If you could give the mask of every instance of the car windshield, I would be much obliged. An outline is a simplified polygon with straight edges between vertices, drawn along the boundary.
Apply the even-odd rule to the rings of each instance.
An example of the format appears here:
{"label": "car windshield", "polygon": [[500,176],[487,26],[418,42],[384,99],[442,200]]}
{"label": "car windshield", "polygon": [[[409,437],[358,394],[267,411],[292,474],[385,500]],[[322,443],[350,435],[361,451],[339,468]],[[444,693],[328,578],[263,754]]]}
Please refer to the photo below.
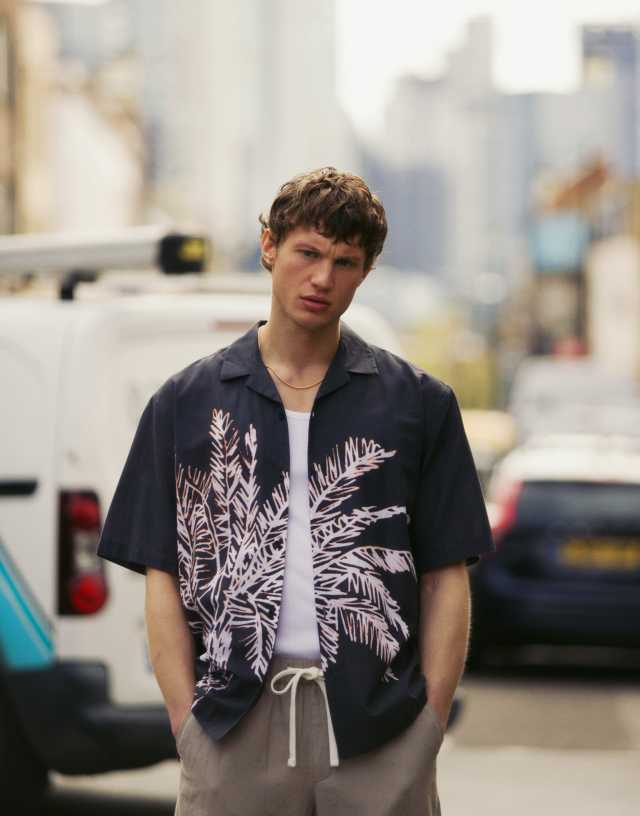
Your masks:
{"label": "car windshield", "polygon": [[624,534],[630,532],[640,532],[640,484],[532,481],[524,484],[518,505],[517,516],[519,524],[535,526],[552,524],[559,524],[558,533],[568,528],[573,532],[582,529],[585,535],[589,533],[592,524],[609,521],[611,534]]}

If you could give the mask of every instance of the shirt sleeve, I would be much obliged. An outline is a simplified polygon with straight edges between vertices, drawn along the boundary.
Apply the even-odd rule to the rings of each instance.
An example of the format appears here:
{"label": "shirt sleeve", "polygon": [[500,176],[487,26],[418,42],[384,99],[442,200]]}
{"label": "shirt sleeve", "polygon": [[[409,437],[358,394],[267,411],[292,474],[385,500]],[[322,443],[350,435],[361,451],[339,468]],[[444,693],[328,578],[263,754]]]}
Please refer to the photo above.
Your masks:
{"label": "shirt sleeve", "polygon": [[143,574],[148,566],[177,575],[177,537],[174,454],[173,388],[170,380],[148,402],[139,422],[127,459],[106,517],[98,547],[98,556]]}
{"label": "shirt sleeve", "polygon": [[[439,403],[439,411],[434,407],[426,410],[425,423],[436,428],[435,436],[427,432],[427,443],[422,465],[412,524],[413,549],[418,573],[462,562],[471,565],[479,560],[479,556],[495,549],[483,495],[456,397],[450,386],[441,383],[445,390]],[[433,397],[424,402],[434,403]]]}

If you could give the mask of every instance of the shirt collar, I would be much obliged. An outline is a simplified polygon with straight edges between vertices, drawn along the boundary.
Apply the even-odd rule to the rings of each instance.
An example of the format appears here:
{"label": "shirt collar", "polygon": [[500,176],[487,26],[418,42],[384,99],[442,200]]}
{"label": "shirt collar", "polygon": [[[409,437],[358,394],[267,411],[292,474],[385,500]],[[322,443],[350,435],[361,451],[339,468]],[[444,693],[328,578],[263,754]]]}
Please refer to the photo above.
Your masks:
{"label": "shirt collar", "polygon": [[[248,376],[246,386],[277,402],[281,401],[273,380],[266,369],[259,353],[257,338],[257,329],[266,321],[259,321],[247,332],[232,344],[224,351],[220,377],[222,381]],[[335,390],[350,381],[349,373],[364,374],[378,374],[378,367],[371,347],[341,320],[340,327],[340,338],[337,350],[318,392],[317,399]]]}

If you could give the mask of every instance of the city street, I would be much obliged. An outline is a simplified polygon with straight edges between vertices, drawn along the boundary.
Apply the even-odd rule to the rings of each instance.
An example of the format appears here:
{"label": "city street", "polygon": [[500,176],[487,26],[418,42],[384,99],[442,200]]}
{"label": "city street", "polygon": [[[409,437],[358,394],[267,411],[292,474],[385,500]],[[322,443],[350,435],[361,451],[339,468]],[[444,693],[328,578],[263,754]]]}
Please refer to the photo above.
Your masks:
{"label": "city street", "polygon": [[[548,816],[636,816],[640,809],[640,667],[619,663],[613,668],[615,657],[601,652],[598,668],[570,665],[547,667],[495,668],[464,678],[465,709],[457,727],[447,736],[439,757],[439,784],[444,816],[538,816],[541,812]],[[58,778],[44,814],[71,816],[90,811],[96,816],[119,813],[135,816],[164,816],[171,813],[178,776],[178,763],[167,763],[149,770],[73,780]]]}
{"label": "city street", "polygon": [[[325,0],[250,2],[143,0],[0,0],[0,601],[0,816],[173,816],[201,762],[208,792],[237,816],[254,806],[261,816],[282,816],[278,793],[297,812],[290,785],[315,766],[331,809],[371,816],[390,807],[405,816],[437,781],[442,816],[640,816],[640,0],[546,3]],[[446,730],[437,726],[438,697],[461,677],[461,636],[471,621],[468,662]],[[199,721],[219,735],[246,712],[267,691],[218,753],[187,711],[195,703]],[[317,681],[310,704],[285,697],[303,677]],[[301,655],[321,656],[325,676],[286,665]],[[410,730],[425,678],[433,708]],[[179,734],[181,766],[161,690]],[[278,781],[264,792],[257,783],[263,770]]]}

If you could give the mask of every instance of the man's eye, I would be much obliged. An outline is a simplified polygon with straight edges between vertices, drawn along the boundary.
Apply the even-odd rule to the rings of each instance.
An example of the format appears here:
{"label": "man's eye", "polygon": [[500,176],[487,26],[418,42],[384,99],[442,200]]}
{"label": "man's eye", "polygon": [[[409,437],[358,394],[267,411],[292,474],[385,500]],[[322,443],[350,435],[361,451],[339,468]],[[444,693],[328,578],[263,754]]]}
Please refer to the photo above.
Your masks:
{"label": "man's eye", "polygon": [[346,258],[342,258],[344,259],[338,259],[337,263],[342,266],[351,267],[355,266],[355,261],[352,259]]}
{"label": "man's eye", "polygon": [[315,257],[317,256],[317,253],[313,250],[306,249],[302,249],[301,252],[304,256],[308,258]]}

